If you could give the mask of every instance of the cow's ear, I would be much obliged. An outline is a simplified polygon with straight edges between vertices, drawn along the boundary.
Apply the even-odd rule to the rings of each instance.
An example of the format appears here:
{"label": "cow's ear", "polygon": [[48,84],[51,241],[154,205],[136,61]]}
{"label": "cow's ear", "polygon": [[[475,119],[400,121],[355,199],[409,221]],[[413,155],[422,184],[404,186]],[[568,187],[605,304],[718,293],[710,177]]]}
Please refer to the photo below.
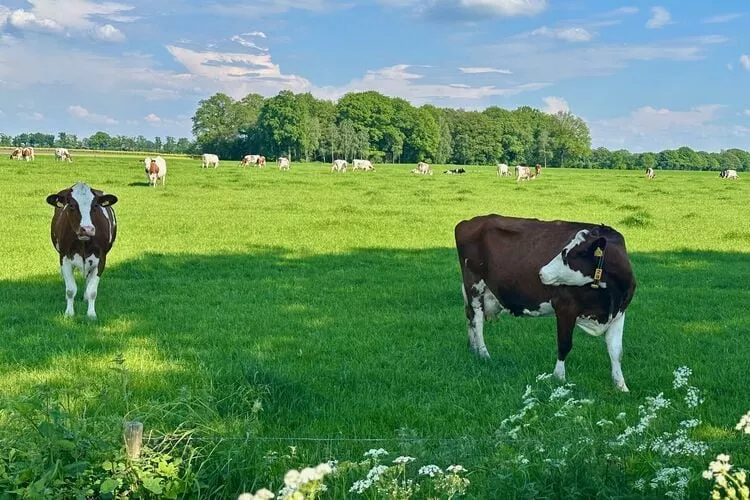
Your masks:
{"label": "cow's ear", "polygon": [[607,244],[607,240],[603,236],[595,239],[589,248],[589,251],[593,257],[598,258],[602,256],[606,248]]}
{"label": "cow's ear", "polygon": [[105,207],[113,205],[118,202],[118,198],[114,195],[109,194],[105,194],[98,197],[97,200],[99,204],[100,205]]}
{"label": "cow's ear", "polygon": [[59,194],[52,194],[48,196],[47,195],[46,202],[51,205],[59,208],[63,208],[64,207],[64,203],[61,199]]}

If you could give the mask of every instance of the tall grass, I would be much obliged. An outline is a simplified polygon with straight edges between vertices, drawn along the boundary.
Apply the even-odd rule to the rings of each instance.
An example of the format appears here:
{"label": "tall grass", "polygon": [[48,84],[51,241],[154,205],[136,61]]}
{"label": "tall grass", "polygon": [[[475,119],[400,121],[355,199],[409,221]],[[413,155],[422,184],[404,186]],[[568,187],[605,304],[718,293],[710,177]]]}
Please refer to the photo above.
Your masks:
{"label": "tall grass", "polygon": [[[634,418],[644,400],[672,386],[673,369],[687,364],[705,402],[691,413],[702,423],[688,433],[707,444],[706,454],[685,463],[696,476],[717,453],[730,453],[736,464],[750,464],[747,442],[733,427],[748,410],[747,339],[750,334],[748,238],[750,223],[744,211],[750,188],[744,181],[728,182],[709,172],[663,172],[649,182],[638,172],[546,170],[538,180],[520,183],[496,176],[492,168],[468,167],[465,176],[411,176],[411,166],[379,166],[376,173],[331,174],[328,164],[293,164],[291,172],[239,167],[225,161],[219,169],[201,169],[198,160],[170,160],[166,187],[148,188],[141,161],[133,158],[85,158],[63,165],[41,156],[33,164],[0,159],[2,231],[0,254],[6,256],[0,276],[0,321],[4,344],[0,352],[0,438],[8,445],[24,438],[42,447],[59,435],[31,439],[43,420],[53,422],[57,433],[76,445],[63,444],[56,454],[24,459],[38,463],[26,482],[42,480],[55,463],[86,462],[95,475],[119,446],[122,421],[143,420],[155,456],[180,458],[180,490],[207,497],[225,497],[266,487],[279,491],[285,471],[331,460],[355,460],[372,447],[420,459],[416,465],[461,464],[469,471],[469,497],[592,495],[591,485],[606,484],[606,496],[663,495],[665,490],[634,490],[637,479],[652,479],[654,471],[622,464],[613,479],[591,479],[581,470],[561,469],[557,483],[569,489],[523,489],[523,484],[550,485],[539,469],[525,469],[506,460],[521,448],[498,437],[502,421],[517,412],[520,394],[555,362],[554,319],[504,319],[486,326],[486,338],[493,360],[484,363],[469,353],[452,231],[458,220],[485,213],[608,223],[625,235],[639,286],[625,324],[623,369],[631,394],[618,394],[611,385],[608,358],[602,341],[578,332],[567,366],[578,399],[592,399],[586,419],[614,421],[623,412]],[[51,210],[43,198],[81,179],[118,196],[119,234],[100,284],[96,323],[87,321],[80,303],[74,320],[64,320],[64,289],[48,234]],[[542,448],[562,449],[576,424],[565,418],[549,421]],[[669,413],[660,422],[660,432],[674,432],[686,416]],[[114,478],[141,488],[137,473]],[[709,491],[711,485],[693,481],[688,492]]]}

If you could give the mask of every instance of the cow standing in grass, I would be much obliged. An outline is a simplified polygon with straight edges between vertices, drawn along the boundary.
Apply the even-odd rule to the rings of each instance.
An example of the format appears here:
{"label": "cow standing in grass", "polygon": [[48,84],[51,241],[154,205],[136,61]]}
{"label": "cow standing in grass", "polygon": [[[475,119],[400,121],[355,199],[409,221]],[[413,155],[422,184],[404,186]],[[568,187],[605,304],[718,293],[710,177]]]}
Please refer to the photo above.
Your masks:
{"label": "cow standing in grass", "polygon": [[728,179],[732,179],[736,180],[738,179],[738,175],[736,170],[732,169],[726,169],[721,171],[720,176],[721,178]]}
{"label": "cow standing in grass", "polygon": [[563,381],[565,377],[565,360],[572,347],[572,336],[575,325],[595,337],[604,334],[610,358],[613,381],[618,389],[628,392],[621,368],[622,341],[625,312],[633,297],[636,286],[623,236],[612,228],[602,225],[561,221],[548,221],[491,215],[486,215],[459,222],[455,228],[455,238],[462,277],[462,289],[468,326],[469,347],[483,358],[490,358],[483,336],[484,321],[504,312],[516,316],[555,316],[557,320],[557,340],[558,352],[554,375]]}
{"label": "cow standing in grass", "polygon": [[107,255],[116,240],[117,226],[113,205],[118,201],[117,197],[92,188],[82,181],[74,185],[57,193],[47,196],[46,201],[55,208],[51,225],[51,241],[59,255],[60,270],[64,280],[66,289],[66,303],[65,316],[72,317],[74,313],[74,301],[77,291],[76,281],[73,272],[74,268],[78,269],[86,279],[86,287],[83,296],[88,303],[87,316],[91,319],[96,319],[95,302],[97,297],[99,280],[105,268]]}
{"label": "cow standing in grass", "polygon": [[14,159],[18,160],[22,160],[22,155],[23,149],[18,147],[17,147],[12,150],[10,154],[9,159],[13,160]]}
{"label": "cow standing in grass", "polygon": [[219,157],[215,154],[202,154],[202,168],[207,168],[211,166],[218,169],[219,163]]}
{"label": "cow standing in grass", "polygon": [[337,159],[333,161],[331,170],[332,172],[336,172],[345,173],[347,170],[348,164],[346,160]]}
{"label": "cow standing in grass", "polygon": [[165,183],[167,171],[167,165],[165,160],[160,156],[156,157],[149,157],[144,159],[145,171],[150,185],[154,186],[155,188],[160,178],[163,186]]}
{"label": "cow standing in grass", "polygon": [[655,177],[655,173],[653,168],[650,167],[646,169],[646,175],[647,179],[652,179]]}
{"label": "cow standing in grass", "polygon": [[497,175],[500,176],[510,176],[509,168],[507,164],[501,163],[497,165]]}
{"label": "cow standing in grass", "polygon": [[56,148],[55,151],[55,160],[57,161],[61,161],[66,162],[64,161],[72,162],[72,157],[67,148]]}
{"label": "cow standing in grass", "polygon": [[290,161],[288,158],[284,157],[280,157],[278,160],[279,169],[282,170],[290,170]]}
{"label": "cow standing in grass", "polygon": [[34,161],[35,159],[34,147],[24,147],[22,151],[22,156],[23,160],[28,161]]}

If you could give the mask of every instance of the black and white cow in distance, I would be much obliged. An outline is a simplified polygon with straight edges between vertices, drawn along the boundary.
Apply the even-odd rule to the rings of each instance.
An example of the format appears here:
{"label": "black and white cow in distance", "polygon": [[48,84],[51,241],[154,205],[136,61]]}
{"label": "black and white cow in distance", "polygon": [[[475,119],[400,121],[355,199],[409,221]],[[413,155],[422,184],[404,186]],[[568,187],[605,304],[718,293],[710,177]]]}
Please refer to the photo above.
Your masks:
{"label": "black and white cow in distance", "polygon": [[83,297],[88,303],[87,317],[96,319],[95,305],[100,277],[105,269],[107,255],[116,240],[117,226],[113,205],[118,201],[117,197],[92,188],[85,183],[79,182],[74,185],[57,193],[47,196],[46,201],[55,208],[51,225],[51,240],[59,255],[60,268],[66,287],[66,304],[65,316],[72,317],[74,313],[74,301],[77,291],[76,281],[73,272],[74,267],[80,270],[86,280],[86,287]]}
{"label": "black and white cow in distance", "polygon": [[720,176],[721,178],[730,179],[738,179],[738,175],[736,170],[732,169],[725,169],[720,172]]}
{"label": "black and white cow in distance", "polygon": [[636,286],[623,235],[608,226],[583,223],[506,217],[492,214],[459,222],[455,228],[455,237],[462,275],[465,310],[468,321],[469,346],[482,357],[489,358],[483,335],[483,321],[503,312],[517,316],[556,316],[558,354],[554,374],[558,379],[565,379],[565,359],[572,347],[572,335],[575,325],[595,337],[604,334],[611,362],[613,380],[618,390],[628,391],[621,369],[622,340],[625,312],[632,299]]}

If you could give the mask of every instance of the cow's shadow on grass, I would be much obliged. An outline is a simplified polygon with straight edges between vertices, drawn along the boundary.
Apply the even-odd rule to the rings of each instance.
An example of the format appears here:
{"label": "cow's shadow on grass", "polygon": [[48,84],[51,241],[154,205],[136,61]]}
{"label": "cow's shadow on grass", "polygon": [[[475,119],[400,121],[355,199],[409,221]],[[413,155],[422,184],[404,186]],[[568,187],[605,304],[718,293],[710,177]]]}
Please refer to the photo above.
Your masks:
{"label": "cow's shadow on grass", "polygon": [[[394,436],[398,432],[447,437],[465,435],[461,422],[472,422],[471,431],[491,433],[500,420],[517,409],[524,386],[553,367],[556,353],[554,319],[501,318],[484,329],[492,360],[484,363],[468,352],[458,264],[454,248],[412,250],[369,249],[331,255],[293,255],[282,249],[254,248],[242,254],[200,255],[149,255],[108,268],[100,283],[97,322],[85,321],[85,303],[78,301],[75,320],[62,319],[64,288],[57,272],[40,279],[0,282],[0,305],[3,346],[0,350],[0,374],[13,383],[5,391],[25,391],[42,382],[61,387],[77,387],[103,398],[123,412],[148,413],[149,406],[177,401],[188,393],[207,401],[234,401],[225,414],[246,414],[257,400],[262,402],[260,434],[275,436]],[[614,400],[655,394],[670,386],[673,368],[690,365],[714,401],[750,397],[745,383],[726,391],[725,367],[746,366],[750,321],[750,261],[745,253],[687,252],[631,254],[639,286],[625,325],[623,370],[633,395],[621,397],[611,385],[605,342],[577,332],[567,366],[569,378],[585,391]],[[127,369],[127,399],[124,393],[118,367]]]}

